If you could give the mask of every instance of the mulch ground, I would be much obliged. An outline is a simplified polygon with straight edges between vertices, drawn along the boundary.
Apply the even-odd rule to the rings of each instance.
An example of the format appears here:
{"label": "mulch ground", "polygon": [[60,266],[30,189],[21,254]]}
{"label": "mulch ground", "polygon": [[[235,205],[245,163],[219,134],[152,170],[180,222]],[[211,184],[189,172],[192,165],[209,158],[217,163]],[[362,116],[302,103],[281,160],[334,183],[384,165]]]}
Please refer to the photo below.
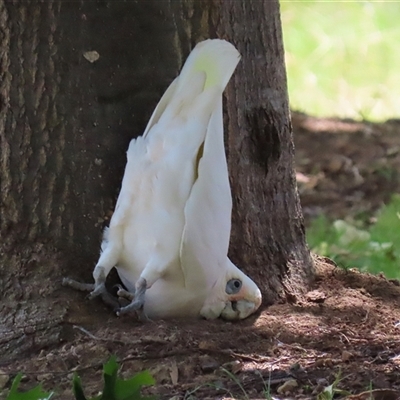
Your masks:
{"label": "mulch ground", "polygon": [[[327,259],[316,257],[317,278],[313,287],[301,303],[274,305],[239,323],[229,323],[222,321],[159,321],[140,324],[128,318],[117,318],[96,302],[92,309],[104,316],[101,326],[86,324],[71,319],[66,325],[66,337],[59,347],[42,351],[2,368],[4,374],[13,377],[16,371],[24,371],[23,387],[28,388],[42,381],[45,388],[57,390],[57,399],[73,399],[70,380],[75,369],[81,376],[87,395],[94,395],[101,389],[102,365],[111,355],[116,355],[121,364],[121,376],[128,377],[147,368],[157,380],[156,386],[146,389],[145,393],[155,393],[162,399],[264,399],[273,397],[279,399],[322,399],[321,392],[334,383],[335,398],[388,400],[400,398],[400,287],[398,281],[338,268]],[[400,147],[399,124],[395,121],[380,125],[331,120],[319,120],[295,113],[293,120],[295,130],[297,172],[306,221],[322,211],[337,219],[365,213],[371,215],[399,189]]]}

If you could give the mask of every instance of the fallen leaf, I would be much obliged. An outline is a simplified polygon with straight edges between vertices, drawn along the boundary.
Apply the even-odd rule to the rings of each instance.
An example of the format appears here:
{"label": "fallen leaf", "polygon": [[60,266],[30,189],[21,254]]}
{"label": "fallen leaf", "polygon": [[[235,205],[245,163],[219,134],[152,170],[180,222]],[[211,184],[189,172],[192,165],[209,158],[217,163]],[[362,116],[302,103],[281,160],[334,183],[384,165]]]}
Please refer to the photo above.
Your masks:
{"label": "fallen leaf", "polygon": [[292,392],[294,389],[298,387],[298,384],[296,380],[292,379],[290,379],[282,384],[281,386],[277,388],[277,393],[280,394],[284,394],[288,392]]}
{"label": "fallen leaf", "polygon": [[179,372],[177,364],[175,360],[172,363],[170,373],[171,380],[173,385],[177,385],[178,384]]}
{"label": "fallen leaf", "polygon": [[6,385],[8,382],[10,378],[8,374],[7,374],[2,370],[0,370],[0,389],[3,389]]}
{"label": "fallen leaf", "polygon": [[346,350],[345,349],[342,353],[342,361],[344,361],[345,362],[350,360],[353,356],[354,355],[350,352]]}

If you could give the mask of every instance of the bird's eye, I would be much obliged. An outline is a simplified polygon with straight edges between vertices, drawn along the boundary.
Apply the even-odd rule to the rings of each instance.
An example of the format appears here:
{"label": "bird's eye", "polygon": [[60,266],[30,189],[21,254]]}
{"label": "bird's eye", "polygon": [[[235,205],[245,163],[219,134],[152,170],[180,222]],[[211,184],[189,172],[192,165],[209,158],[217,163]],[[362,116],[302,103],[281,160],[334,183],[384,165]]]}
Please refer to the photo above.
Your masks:
{"label": "bird's eye", "polygon": [[239,292],[242,286],[242,282],[240,280],[236,279],[232,279],[226,283],[226,293],[229,294],[235,294]]}

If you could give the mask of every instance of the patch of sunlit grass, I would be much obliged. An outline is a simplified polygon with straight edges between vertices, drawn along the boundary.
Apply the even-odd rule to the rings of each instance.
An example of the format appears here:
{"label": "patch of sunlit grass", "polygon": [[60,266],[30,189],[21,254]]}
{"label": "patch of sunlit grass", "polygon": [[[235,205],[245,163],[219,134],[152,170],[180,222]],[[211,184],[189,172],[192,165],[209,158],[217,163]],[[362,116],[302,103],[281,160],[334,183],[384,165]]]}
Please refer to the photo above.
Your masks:
{"label": "patch of sunlit grass", "polygon": [[400,116],[400,53],[398,49],[400,41],[400,2],[348,1],[327,1],[305,0],[301,1],[281,0],[281,8],[290,104],[293,109],[317,116],[332,116],[349,117],[357,119],[382,120]]}

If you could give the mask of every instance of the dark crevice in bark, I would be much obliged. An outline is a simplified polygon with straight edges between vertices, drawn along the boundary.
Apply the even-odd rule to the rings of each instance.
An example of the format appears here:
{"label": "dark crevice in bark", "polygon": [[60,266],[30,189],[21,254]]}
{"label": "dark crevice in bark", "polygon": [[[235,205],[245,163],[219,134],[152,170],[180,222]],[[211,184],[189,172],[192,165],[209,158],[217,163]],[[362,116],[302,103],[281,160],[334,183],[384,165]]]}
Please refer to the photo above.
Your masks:
{"label": "dark crevice in bark", "polygon": [[277,163],[281,155],[281,139],[278,131],[274,123],[270,119],[268,114],[265,109],[260,108],[247,113],[247,124],[252,127],[252,132],[253,134],[250,139],[253,146],[252,152],[253,156],[253,161],[260,166],[268,177],[269,167],[274,167]]}

